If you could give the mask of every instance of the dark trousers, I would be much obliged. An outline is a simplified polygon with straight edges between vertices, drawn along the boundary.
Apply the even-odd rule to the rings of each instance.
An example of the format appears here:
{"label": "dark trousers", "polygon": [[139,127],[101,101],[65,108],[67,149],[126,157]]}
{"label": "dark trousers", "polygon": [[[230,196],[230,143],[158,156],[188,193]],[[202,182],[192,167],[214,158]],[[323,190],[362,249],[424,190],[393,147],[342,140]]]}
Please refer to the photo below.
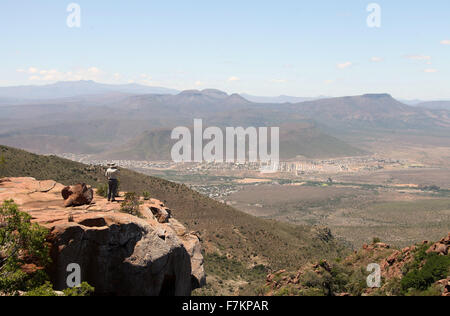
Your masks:
{"label": "dark trousers", "polygon": [[117,196],[117,191],[118,183],[117,179],[111,179],[109,180],[108,181],[108,201],[114,201],[116,196]]}

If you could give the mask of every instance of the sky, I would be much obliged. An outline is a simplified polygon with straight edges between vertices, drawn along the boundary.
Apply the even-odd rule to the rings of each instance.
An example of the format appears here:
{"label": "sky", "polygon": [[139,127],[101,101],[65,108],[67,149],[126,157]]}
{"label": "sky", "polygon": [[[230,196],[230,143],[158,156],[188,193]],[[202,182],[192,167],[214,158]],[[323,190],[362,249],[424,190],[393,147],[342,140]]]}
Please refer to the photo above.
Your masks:
{"label": "sky", "polygon": [[[376,1],[350,0],[343,1],[329,0],[302,1],[298,0],[145,0],[110,1],[98,0],[75,0],[80,9],[80,27],[68,27],[78,20],[68,17],[76,11],[68,12],[69,0],[1,0],[0,5],[0,86],[29,85],[40,85],[69,80],[93,80],[105,83],[135,83],[172,88],[181,90],[215,88],[231,93],[245,93],[262,96],[288,95],[306,97],[356,95],[367,93],[389,93],[398,98],[407,99],[450,99],[450,0],[421,1],[391,0]],[[366,10],[371,2],[379,5],[375,11]],[[373,27],[373,21],[379,21],[379,27]]]}

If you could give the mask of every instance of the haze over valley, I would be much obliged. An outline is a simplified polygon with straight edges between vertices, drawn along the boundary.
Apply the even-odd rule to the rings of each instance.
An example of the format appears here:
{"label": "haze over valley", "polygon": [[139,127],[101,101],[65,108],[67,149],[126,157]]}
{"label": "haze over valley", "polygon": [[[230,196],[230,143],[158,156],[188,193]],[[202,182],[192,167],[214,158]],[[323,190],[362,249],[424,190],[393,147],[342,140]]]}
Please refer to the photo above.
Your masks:
{"label": "haze over valley", "polygon": [[[279,99],[249,98],[212,89],[181,91],[135,85],[105,85],[90,81],[80,81],[41,86],[0,88],[2,100],[0,116],[0,144],[48,155],[53,154],[88,164],[103,165],[113,161],[124,167],[187,185],[205,195],[255,216],[302,225],[326,225],[338,236],[357,247],[374,236],[401,246],[417,241],[425,235],[435,239],[448,227],[450,178],[450,113],[445,101],[407,105],[387,94],[370,94],[333,98],[303,99],[289,98],[280,103],[271,102]],[[200,163],[175,164],[171,159],[171,149],[176,141],[171,139],[171,131],[178,126],[185,126],[192,129],[193,120],[202,117],[205,126],[229,127],[280,126],[280,154],[281,164],[277,173],[268,175],[260,174],[260,164]],[[423,218],[418,222],[403,221],[412,217],[404,212],[417,214],[413,218]],[[432,217],[428,212],[436,212]]]}

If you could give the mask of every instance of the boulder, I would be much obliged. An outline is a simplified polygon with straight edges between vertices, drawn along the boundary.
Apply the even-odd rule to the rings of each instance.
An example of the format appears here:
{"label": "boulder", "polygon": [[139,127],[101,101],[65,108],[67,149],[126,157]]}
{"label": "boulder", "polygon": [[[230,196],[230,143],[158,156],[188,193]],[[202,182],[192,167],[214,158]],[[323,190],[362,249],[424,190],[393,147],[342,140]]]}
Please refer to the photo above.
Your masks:
{"label": "boulder", "polygon": [[447,255],[448,253],[448,248],[450,247],[442,243],[436,243],[429,249],[428,249],[427,253],[436,253],[440,255]]}
{"label": "boulder", "polygon": [[61,192],[63,199],[65,200],[64,205],[66,207],[78,206],[87,205],[91,204],[92,200],[93,200],[94,194],[93,190],[84,183],[65,187]]}
{"label": "boulder", "polygon": [[448,236],[443,238],[438,242],[434,244],[428,249],[427,253],[436,253],[440,255],[447,255],[449,254],[450,242],[450,234],[449,232]]}
{"label": "boulder", "polygon": [[161,206],[152,206],[149,208],[152,213],[158,221],[160,223],[167,223],[169,219],[171,216],[171,211],[163,206],[159,205]]}

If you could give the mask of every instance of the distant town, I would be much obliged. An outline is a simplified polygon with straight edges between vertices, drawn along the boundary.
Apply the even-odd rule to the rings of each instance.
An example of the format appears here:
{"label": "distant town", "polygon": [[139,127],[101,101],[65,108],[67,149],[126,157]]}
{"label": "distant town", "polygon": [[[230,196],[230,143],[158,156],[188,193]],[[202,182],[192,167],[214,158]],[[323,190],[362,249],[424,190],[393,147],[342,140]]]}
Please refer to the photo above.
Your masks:
{"label": "distant town", "polygon": [[[371,157],[348,157],[346,158],[320,159],[305,159],[294,161],[288,161],[280,162],[278,168],[278,173],[287,173],[298,176],[307,174],[334,173],[355,173],[363,171],[373,171],[385,169],[425,168],[425,165],[405,160],[386,159]],[[103,160],[93,159],[90,155],[86,155],[67,153],[57,155],[63,158],[87,164],[106,166],[110,163],[115,163],[121,167],[132,169],[169,170],[174,170],[187,172],[222,171],[226,170],[233,171],[255,171],[257,172],[267,164],[262,163],[218,163],[212,162],[196,163],[192,162],[186,163],[177,163],[170,161],[148,161],[126,160]]]}
{"label": "distant town", "polygon": [[[372,172],[380,170],[401,170],[415,168],[425,168],[426,166],[408,160],[385,159],[371,156],[361,157],[353,157],[326,159],[300,159],[293,161],[284,161],[279,163],[278,170],[273,176],[259,173],[264,164],[258,163],[178,163],[170,161],[148,161],[126,160],[98,160],[87,154],[81,154],[64,153],[57,156],[74,161],[92,165],[106,166],[110,163],[115,163],[120,167],[138,171],[146,174],[159,176],[175,182],[183,183],[202,194],[225,203],[224,198],[240,190],[245,185],[256,185],[266,183],[277,184],[279,179],[289,179],[294,180],[307,178],[312,179],[316,176],[328,176],[340,174],[351,174]],[[206,176],[200,181],[195,179],[196,175]]]}

